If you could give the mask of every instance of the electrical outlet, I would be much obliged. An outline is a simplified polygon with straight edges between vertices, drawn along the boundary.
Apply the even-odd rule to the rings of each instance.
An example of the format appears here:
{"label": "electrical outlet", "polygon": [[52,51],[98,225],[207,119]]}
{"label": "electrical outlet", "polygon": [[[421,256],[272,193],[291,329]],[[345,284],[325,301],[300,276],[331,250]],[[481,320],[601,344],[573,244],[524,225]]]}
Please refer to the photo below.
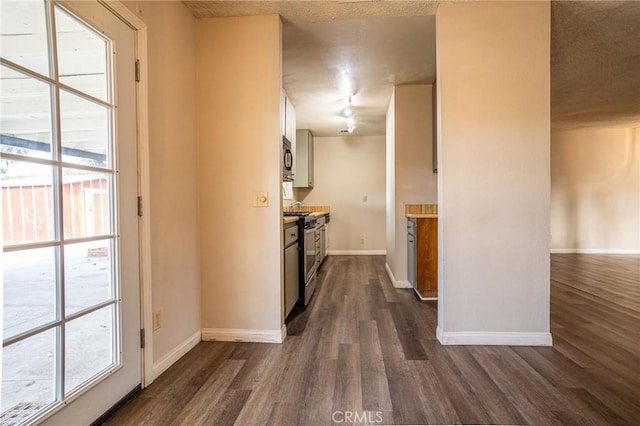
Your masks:
{"label": "electrical outlet", "polygon": [[361,244],[363,244],[364,246],[365,242],[365,238],[361,238]]}
{"label": "electrical outlet", "polygon": [[154,331],[159,329],[160,327],[161,329],[161,311],[159,310],[153,312],[153,329]]}
{"label": "electrical outlet", "polygon": [[362,202],[365,203],[368,201],[368,196],[366,195],[364,195],[362,199]]}

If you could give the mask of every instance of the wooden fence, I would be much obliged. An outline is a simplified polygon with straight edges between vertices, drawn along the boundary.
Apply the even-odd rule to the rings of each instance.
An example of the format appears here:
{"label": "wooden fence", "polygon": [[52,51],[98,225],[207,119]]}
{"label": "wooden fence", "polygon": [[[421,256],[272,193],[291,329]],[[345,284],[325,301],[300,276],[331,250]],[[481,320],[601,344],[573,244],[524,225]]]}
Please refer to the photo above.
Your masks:
{"label": "wooden fence", "polygon": [[[8,245],[53,240],[55,229],[55,214],[53,200],[53,190],[51,184],[41,184],[25,181],[25,183],[5,181],[2,188],[3,220],[3,244]],[[108,185],[106,178],[74,176],[62,185],[63,218],[65,238],[80,238],[106,234],[110,233]]]}

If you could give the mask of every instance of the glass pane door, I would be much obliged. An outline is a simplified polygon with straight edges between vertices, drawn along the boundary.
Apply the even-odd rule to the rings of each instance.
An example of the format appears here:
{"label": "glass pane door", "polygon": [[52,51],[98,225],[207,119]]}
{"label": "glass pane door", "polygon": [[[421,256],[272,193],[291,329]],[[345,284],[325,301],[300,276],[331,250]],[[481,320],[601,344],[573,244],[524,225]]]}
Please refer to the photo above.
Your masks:
{"label": "glass pane door", "polygon": [[117,194],[118,178],[115,151],[115,111],[112,54],[112,41],[57,4],[46,1],[1,1],[0,68],[0,135],[3,229],[3,305],[2,398],[0,424],[16,424],[33,419],[62,405],[116,370],[121,364],[120,286]]}

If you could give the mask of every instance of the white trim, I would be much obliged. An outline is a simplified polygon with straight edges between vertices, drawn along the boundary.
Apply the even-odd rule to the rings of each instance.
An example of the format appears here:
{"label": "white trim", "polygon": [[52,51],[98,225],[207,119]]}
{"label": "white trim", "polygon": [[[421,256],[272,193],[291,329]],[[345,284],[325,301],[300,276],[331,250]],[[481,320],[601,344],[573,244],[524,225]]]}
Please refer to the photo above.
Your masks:
{"label": "white trim", "polygon": [[396,283],[395,285],[396,281],[394,275],[389,266],[387,262],[385,262],[385,269],[390,280],[393,286],[395,287]]}
{"label": "white trim", "polygon": [[397,280],[394,287],[397,288],[407,289],[411,289],[413,288],[411,284],[408,280]]}
{"label": "white trim", "polygon": [[442,345],[495,345],[518,346],[552,346],[552,337],[551,333],[517,332],[444,332],[439,325],[436,330],[436,336]]}
{"label": "white trim", "polygon": [[199,330],[184,341],[178,345],[153,364],[152,373],[152,378],[154,379],[158,377],[183,356],[196,346],[201,340],[201,331]]}
{"label": "white trim", "polygon": [[389,266],[388,263],[385,263],[385,269],[390,280],[394,288],[412,288],[411,284],[407,281],[406,280],[400,281],[396,280],[394,275]]}
{"label": "white trim", "polygon": [[96,0],[106,8],[112,12],[116,16],[135,30],[140,30],[146,28],[147,25],[132,11],[124,5],[125,4],[118,0]]}
{"label": "white trim", "polygon": [[202,341],[219,341],[242,342],[280,343],[283,342],[287,334],[286,326],[284,324],[280,330],[241,329],[202,328]]}
{"label": "white trim", "polygon": [[150,177],[149,154],[148,80],[148,30],[145,22],[120,1],[97,0],[104,6],[135,30],[135,37],[136,59],[140,60],[140,81],[136,83],[138,163],[138,194],[143,197],[143,216],[139,218],[139,242],[141,301],[141,326],[146,330],[145,337],[145,347],[142,351],[142,388],[149,386],[154,381],[153,342],[152,295],[150,206]]}
{"label": "white trim", "polygon": [[147,28],[137,30],[137,57],[140,61],[140,80],[137,84],[138,110],[138,130],[139,194],[142,198],[142,206],[143,214],[140,218],[140,238],[141,286],[142,320],[143,328],[148,331],[146,335],[146,341],[143,358],[143,377],[142,386],[146,387],[152,383],[155,377],[153,371],[153,322],[151,247],[151,235],[150,216],[151,212],[150,195],[149,132],[148,99],[148,67],[147,44],[148,35]]}
{"label": "white trim", "polygon": [[332,250],[328,251],[329,256],[330,255],[386,255],[386,250]]}
{"label": "white trim", "polygon": [[[414,291],[417,297],[422,301],[437,301],[438,299],[438,297],[423,297],[420,293],[416,288],[413,288]],[[408,284],[408,281],[407,282]]]}
{"label": "white trim", "polygon": [[618,254],[633,255],[640,254],[640,249],[592,249],[570,248],[556,248],[551,250],[551,254]]}

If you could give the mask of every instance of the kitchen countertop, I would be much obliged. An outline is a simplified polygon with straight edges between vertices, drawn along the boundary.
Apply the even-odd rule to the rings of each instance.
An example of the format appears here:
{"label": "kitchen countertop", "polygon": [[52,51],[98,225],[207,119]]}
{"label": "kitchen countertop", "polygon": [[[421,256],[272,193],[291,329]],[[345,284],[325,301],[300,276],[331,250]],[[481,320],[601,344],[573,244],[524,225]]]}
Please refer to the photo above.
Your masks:
{"label": "kitchen countertop", "polygon": [[438,218],[438,208],[437,204],[405,204],[405,216],[409,218]]}
{"label": "kitchen countertop", "polygon": [[313,212],[309,215],[316,217],[317,217],[329,214],[331,212],[327,211],[322,211],[318,212]]}
{"label": "kitchen countertop", "polygon": [[[309,212],[311,217],[317,218],[326,215],[330,214],[330,206],[322,205],[311,205],[309,206],[305,205],[297,206],[294,211],[305,211]],[[299,217],[295,216],[283,216],[283,223],[288,224],[293,223],[298,221]],[[284,207],[282,212],[286,212],[290,211],[288,207]]]}
{"label": "kitchen countertop", "polygon": [[406,217],[411,218],[437,218],[438,216],[438,214],[428,214],[412,213],[408,213],[407,212]]}

